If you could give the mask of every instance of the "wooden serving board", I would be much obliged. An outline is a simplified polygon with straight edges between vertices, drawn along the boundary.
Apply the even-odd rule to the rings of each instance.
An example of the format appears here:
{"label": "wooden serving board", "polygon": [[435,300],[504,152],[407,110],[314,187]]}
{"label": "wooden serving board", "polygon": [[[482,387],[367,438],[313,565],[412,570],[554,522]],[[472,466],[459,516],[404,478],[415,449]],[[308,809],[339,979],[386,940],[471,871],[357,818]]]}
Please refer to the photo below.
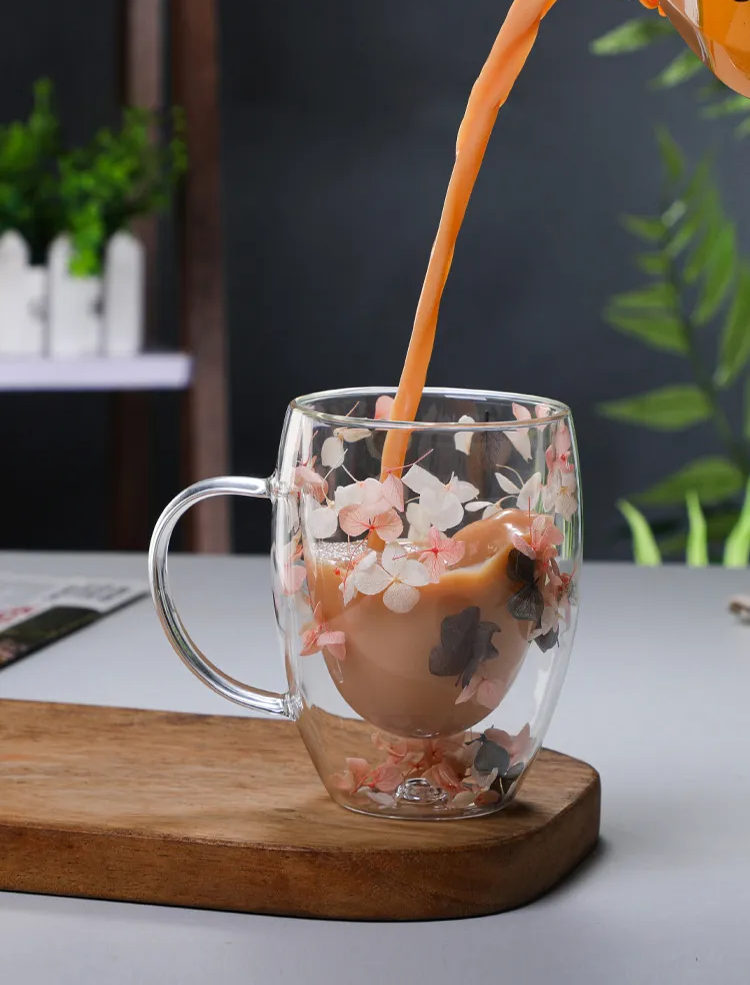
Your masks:
{"label": "wooden serving board", "polygon": [[263,913],[350,919],[402,920],[470,916],[509,910],[540,897],[572,870],[594,848],[599,832],[600,783],[594,768],[559,753],[543,750],[532,766],[515,805],[495,816],[454,822],[398,821],[367,817],[344,810],[328,798],[294,726],[284,722],[73,705],[0,701],[0,889],[28,892]]}

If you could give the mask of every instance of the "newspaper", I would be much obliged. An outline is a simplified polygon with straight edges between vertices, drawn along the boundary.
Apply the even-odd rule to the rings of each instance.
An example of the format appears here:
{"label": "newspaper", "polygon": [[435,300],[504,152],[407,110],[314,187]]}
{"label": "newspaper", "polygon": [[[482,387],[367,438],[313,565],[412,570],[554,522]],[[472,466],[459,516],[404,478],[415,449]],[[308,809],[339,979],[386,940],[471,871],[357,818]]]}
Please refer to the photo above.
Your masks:
{"label": "newspaper", "polygon": [[0,668],[96,621],[148,593],[146,582],[114,579],[96,579],[80,577],[62,578],[23,575],[0,571]]}

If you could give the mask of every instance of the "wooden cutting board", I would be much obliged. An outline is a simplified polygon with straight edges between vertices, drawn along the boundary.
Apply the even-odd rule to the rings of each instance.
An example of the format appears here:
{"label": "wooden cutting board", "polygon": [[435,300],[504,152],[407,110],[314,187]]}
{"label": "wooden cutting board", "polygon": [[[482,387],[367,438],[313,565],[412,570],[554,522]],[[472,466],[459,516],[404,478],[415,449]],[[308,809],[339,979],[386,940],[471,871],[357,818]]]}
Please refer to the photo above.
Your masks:
{"label": "wooden cutting board", "polygon": [[543,750],[533,764],[515,805],[492,817],[453,822],[397,821],[367,817],[344,810],[329,799],[292,724],[277,721],[0,700],[0,889],[49,894],[253,912],[348,919],[402,920],[470,916],[509,910],[538,898],[565,877],[594,847],[599,832],[600,783],[594,768],[559,753]]}

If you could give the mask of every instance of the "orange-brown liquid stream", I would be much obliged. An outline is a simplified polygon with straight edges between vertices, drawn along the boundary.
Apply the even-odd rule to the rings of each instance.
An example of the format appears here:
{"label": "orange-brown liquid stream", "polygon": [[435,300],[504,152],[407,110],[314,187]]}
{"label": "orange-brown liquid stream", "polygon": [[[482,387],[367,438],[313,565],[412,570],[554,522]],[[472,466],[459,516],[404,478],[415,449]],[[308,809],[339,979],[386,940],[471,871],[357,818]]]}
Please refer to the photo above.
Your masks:
{"label": "orange-brown liquid stream", "polygon": [[[541,21],[556,0],[514,0],[489,56],[472,90],[457,139],[456,158],[417,310],[411,338],[391,415],[393,420],[411,421],[415,418],[425,383],[435,337],[441,299],[452,262],[456,242],[499,110],[506,100],[535,42]],[[403,466],[409,439],[409,431],[391,431],[387,434],[382,457],[382,478]]]}

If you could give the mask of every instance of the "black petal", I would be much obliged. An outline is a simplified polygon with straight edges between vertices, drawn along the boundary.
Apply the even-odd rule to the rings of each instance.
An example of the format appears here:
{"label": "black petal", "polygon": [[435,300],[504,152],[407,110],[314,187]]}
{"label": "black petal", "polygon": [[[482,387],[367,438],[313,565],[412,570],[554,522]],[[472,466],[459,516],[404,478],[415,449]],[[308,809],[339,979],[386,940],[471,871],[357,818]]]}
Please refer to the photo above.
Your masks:
{"label": "black petal", "polygon": [[544,601],[541,593],[536,584],[526,586],[513,595],[507,604],[507,608],[512,617],[521,621],[531,621],[537,624],[541,618],[544,608]]}
{"label": "black petal", "polygon": [[496,623],[488,621],[479,621],[480,611],[478,607],[472,605],[455,615],[446,617],[441,624],[441,644],[433,648],[430,655],[429,666],[430,672],[436,676],[454,676],[466,687],[480,663],[498,656],[498,651],[492,642],[493,635],[501,630]]}
{"label": "black petal", "polygon": [[489,773],[496,769],[498,770],[498,775],[503,776],[508,769],[510,764],[510,755],[502,746],[481,736],[480,739],[480,747],[475,757],[473,764],[477,771],[484,773]]}
{"label": "black petal", "polygon": [[543,653],[546,652],[556,646],[558,642],[558,632],[552,628],[546,634],[536,637],[535,641]]}
{"label": "black petal", "polygon": [[514,547],[509,553],[506,569],[506,573],[509,580],[513,582],[521,582],[527,585],[533,584],[535,577],[535,561],[522,553]]}
{"label": "black petal", "polygon": [[473,605],[454,615],[445,617],[441,624],[441,644],[433,649],[430,656],[429,665],[430,672],[436,676],[459,676],[473,659],[475,638],[479,622],[480,609]]}

